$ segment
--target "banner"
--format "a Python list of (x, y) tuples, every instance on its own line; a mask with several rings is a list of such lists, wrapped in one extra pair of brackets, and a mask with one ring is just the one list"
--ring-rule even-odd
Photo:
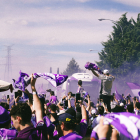
[(136, 83), (127, 83), (127, 84), (131, 90), (134, 96), (140, 96), (140, 85)]
[[(38, 78), (40, 77), (48, 81), (52, 84), (52, 86), (56, 87), (60, 85), (66, 81), (68, 77), (67, 75), (54, 74), (50, 73), (35, 73), (33, 74), (34, 78)], [(28, 74), (24, 73), (23, 74), (20, 70), (20, 76), (17, 81), (14, 79), (13, 80), (13, 86), (16, 88), (18, 88), (24, 91), (26, 87), (30, 84), (31, 78)]]

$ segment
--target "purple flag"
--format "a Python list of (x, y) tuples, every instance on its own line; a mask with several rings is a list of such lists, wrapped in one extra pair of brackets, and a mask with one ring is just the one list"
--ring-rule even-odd
[[(139, 140), (140, 138), (140, 116), (138, 115), (136, 115), (132, 113), (124, 112), (120, 112), (122, 113), (110, 113), (104, 116), (104, 124), (109, 124), (115, 127), (120, 133), (122, 135), (128, 139), (133, 140)], [(98, 124), (93, 130), (91, 136), (92, 137), (93, 137), (97, 140), (98, 140), (97, 130), (99, 126)]]
[(117, 91), (115, 86), (115, 97), (117, 100), (121, 100), (122, 99), (123, 101), (123, 98)]
[[(68, 77), (67, 75), (54, 74), (50, 73), (34, 73), (34, 78), (38, 78), (41, 77), (48, 81), (52, 84), (52, 86), (56, 87), (60, 85), (66, 81)], [(13, 86), (16, 88), (18, 88), (24, 91), (26, 87), (30, 84), (31, 78), (30, 76), (29, 78), (29, 75), (25, 73), (22, 73), (20, 70), (20, 76), (18, 80), (17, 81), (13, 79)]]
[(88, 69), (93, 68), (93, 70), (95, 70), (99, 72), (101, 75), (103, 73), (96, 64), (95, 64), (88, 62), (85, 64), (85, 68)]
[(140, 116), (134, 114), (132, 113), (123, 112), (119, 113), (112, 113), (105, 115), (105, 118), (104, 123), (108, 123), (114, 126), (119, 132), (125, 136), (130, 139), (137, 140), (139, 140), (140, 138)]
[(131, 90), (135, 97), (136, 96), (140, 96), (140, 85), (136, 83), (127, 83), (127, 84)]

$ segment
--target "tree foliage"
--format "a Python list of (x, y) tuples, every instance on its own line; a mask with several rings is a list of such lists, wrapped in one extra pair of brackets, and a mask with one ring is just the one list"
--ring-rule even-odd
[[(135, 82), (140, 84), (140, 80), (139, 82), (140, 76), (140, 71), (138, 70), (140, 67), (140, 14), (138, 14), (137, 21), (135, 21), (132, 17), (129, 21), (126, 16), (128, 14), (126, 13), (122, 15), (123, 16), (119, 19), (120, 20), (115, 22), (113, 27), (113, 31), (110, 36), (109, 34), (108, 41), (106, 42), (102, 42), (102, 44), (104, 47), (104, 48), (99, 54), (100, 61), (98, 62), (97, 63), (100, 68), (101, 69), (105, 69), (105, 68), (110, 70), (110, 73), (112, 73), (120, 83), (121, 84), (125, 85), (126, 82)], [(121, 26), (123, 31), (121, 31), (120, 25)]]
[(86, 72), (84, 70), (80, 69), (78, 64), (77, 63), (73, 57), (72, 59), (68, 64), (66, 70), (61, 74), (71, 76), (72, 74), (77, 73)]

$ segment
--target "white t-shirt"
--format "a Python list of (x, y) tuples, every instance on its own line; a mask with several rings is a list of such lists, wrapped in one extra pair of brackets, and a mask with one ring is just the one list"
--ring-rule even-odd
[(113, 76), (109, 76), (101, 74), (100, 76), (99, 74), (99, 78), (102, 82), (101, 81), (102, 85), (102, 94), (105, 95), (111, 95), (111, 92), (112, 84), (115, 78)]

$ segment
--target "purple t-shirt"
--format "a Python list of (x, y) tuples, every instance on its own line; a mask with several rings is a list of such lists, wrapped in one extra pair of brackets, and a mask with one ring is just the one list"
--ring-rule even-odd
[(38, 126), (35, 128), (32, 126), (30, 126), (22, 130), (18, 133), (17, 137), (12, 140), (15, 140), (21, 139), (32, 140), (47, 140), (47, 128), (45, 124), (43, 123), (45, 122), (40, 122), (36, 125)]
[(58, 103), (57, 102), (57, 97), (55, 96), (51, 96), (49, 102), (53, 103), (54, 104)]
[(80, 125), (79, 136), (80, 134), (83, 138), (86, 134), (88, 125), (87, 126), (87, 121), (84, 119), (82, 119), (79, 125)]
[(82, 87), (78, 87), (77, 92), (78, 93), (82, 94), (84, 90), (84, 88)]
[(59, 138), (59, 140), (82, 140), (82, 136), (79, 135), (75, 132), (71, 132), (73, 133), (70, 133), (66, 135)]

